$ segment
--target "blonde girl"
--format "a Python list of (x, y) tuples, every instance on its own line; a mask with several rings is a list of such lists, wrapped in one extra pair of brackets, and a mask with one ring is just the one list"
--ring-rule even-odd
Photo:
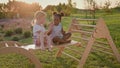
[(37, 11), (34, 16), (34, 20), (33, 24), (34, 22), (33, 29), (33, 35), (34, 41), (36, 48), (40, 48), (41, 50), (45, 50), (47, 47), (50, 51), (51, 49), (51, 40), (49, 38), (49, 36), (48, 36), (46, 31), (44, 25), (46, 21), (46, 13), (42, 11)]

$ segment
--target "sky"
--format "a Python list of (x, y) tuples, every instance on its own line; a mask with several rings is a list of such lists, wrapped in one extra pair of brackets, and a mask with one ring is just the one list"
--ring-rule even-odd
[[(43, 9), (44, 8), (48, 5), (58, 5), (60, 3), (66, 3), (67, 5), (68, 1), (66, 0), (19, 0), (17, 1), (22, 1), (28, 3), (38, 2), (41, 6), (42, 4)], [(84, 0), (72, 0), (72, 2), (76, 2), (77, 5), (76, 6), (77, 8), (84, 9), (85, 7), (84, 3), (85, 5)], [(112, 4), (111, 8), (112, 7), (115, 6), (116, 2), (119, 1), (120, 1), (120, 0), (110, 0)], [(107, 0), (96, 0), (99, 5), (101, 5)], [(7, 0), (0, 0), (0, 3), (7, 3), (9, 1)]]

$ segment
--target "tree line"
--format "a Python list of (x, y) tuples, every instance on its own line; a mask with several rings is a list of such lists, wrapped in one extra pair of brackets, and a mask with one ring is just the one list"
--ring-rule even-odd
[(29, 4), (24, 2), (12, 0), (9, 0), (8, 3), (5, 4), (3, 3), (0, 4), (0, 18), (15, 18), (22, 17), (20, 18), (32, 17), (34, 13), (35, 12), (39, 10), (41, 10), (41, 5), (40, 7), (39, 3), (35, 3)]
[(75, 10), (75, 3), (72, 4), (72, 0), (68, 0), (68, 4), (62, 3), (64, 4), (59, 3), (59, 5), (54, 6), (56, 5), (49, 5), (44, 9), (42, 9), (41, 5), (39, 3), (35, 3), (29, 4), (21, 1), (13, 0), (9, 0), (6, 4), (4, 3), (0, 3), (0, 18), (20, 18), (18, 17), (23, 18), (31, 18), (36, 11), (42, 10), (47, 12), (49, 16), (50, 13), (51, 15), (53, 11), (62, 12), (64, 12), (66, 16), (70, 15), (73, 11), (74, 13), (76, 9), (77, 10), (76, 8)]
[[(82, 10), (76, 8), (76, 4), (77, 6), (76, 2), (72, 2), (72, 0), (68, 0), (68, 3), (67, 4), (63, 3), (59, 3), (58, 5), (49, 5), (44, 9), (42, 9), (41, 5), (39, 3), (35, 3), (29, 4), (21, 1), (13, 0), (9, 0), (6, 4), (4, 3), (0, 3), (0, 18), (32, 18), (34, 13), (37, 11), (41, 10), (45, 11), (48, 15), (49, 16), (53, 15), (52, 14), (52, 12), (56, 11), (57, 12), (63, 12), (65, 16), (71, 16), (69, 15), (76, 13), (80, 13), (78, 12)], [(107, 13), (111, 13), (112, 11), (112, 9), (110, 7), (112, 3), (111, 4), (110, 0), (108, 0), (104, 2), (104, 6), (102, 6), (98, 5), (96, 1), (94, 0), (84, 0), (85, 2), (85, 9), (88, 9), (85, 11), (93, 11), (89, 14), (93, 14), (92, 15), (95, 19), (95, 14), (96, 10), (103, 10)], [(116, 2), (116, 7), (113, 9), (118, 9), (116, 10), (120, 11), (120, 2)], [(87, 16), (87, 13), (86, 14)]]

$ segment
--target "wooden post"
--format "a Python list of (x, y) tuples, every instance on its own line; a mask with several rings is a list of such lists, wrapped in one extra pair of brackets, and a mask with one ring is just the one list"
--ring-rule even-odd
[(117, 60), (120, 64), (120, 55), (112, 39), (110, 35), (107, 39), (110, 45), (110, 47), (111, 47), (114, 54), (117, 59)]
[(93, 35), (97, 38), (103, 38), (107, 39), (108, 42), (110, 46), (111, 47), (114, 54), (117, 59), (118, 62), (120, 62), (120, 55), (116, 47), (116, 46), (113, 41), (109, 31), (103, 19), (101, 17), (98, 22), (98, 24), (96, 28), (97, 30), (96, 29), (96, 34)]
[(72, 19), (72, 21), (68, 30), (68, 32), (69, 32), (73, 31), (70, 29), (77, 29), (75, 30), (81, 29), (80, 26), (76, 25), (73, 24), (78, 24), (78, 21), (76, 19)]
[(83, 54), (78, 66), (78, 68), (83, 68), (83, 66), (85, 63), (90, 52), (93, 44), (95, 40), (91, 35), (91, 38), (88, 43)]
[(63, 51), (65, 47), (63, 46), (61, 46), (56, 55), (56, 57), (60, 57), (62, 55), (62, 51)]

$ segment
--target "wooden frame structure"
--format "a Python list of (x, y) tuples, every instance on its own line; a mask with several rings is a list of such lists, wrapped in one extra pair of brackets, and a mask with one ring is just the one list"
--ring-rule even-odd
[[(79, 62), (79, 64), (77, 68), (83, 68), (84, 65), (93, 47), (93, 45), (95, 42), (103, 44), (107, 45), (106, 44), (110, 46), (110, 48), (108, 48), (101, 46), (97, 46), (95, 47), (109, 50), (112, 50), (112, 53), (105, 51), (97, 50), (96, 48), (96, 50), (110, 55), (114, 55), (119, 63), (120, 61), (120, 55), (113, 41), (111, 36), (110, 35), (109, 31), (103, 19), (101, 18), (99, 19), (73, 19), (70, 25), (70, 27), (68, 31), (74, 33), (72, 32), (77, 32), (81, 34), (82, 37), (80, 39), (87, 41), (87, 45), (85, 46), (84, 46), (80, 43), (83, 43), (79, 41), (71, 41), (71, 43), (60, 45), (55, 46), (59, 48), (59, 49), (56, 55), (56, 57), (60, 57), (63, 53), (64, 54), (69, 57), (74, 59), (75, 60)], [(19, 47), (18, 43), (15, 43), (11, 45), (13, 46), (9, 46), (8, 42), (3, 44), (6, 44), (1, 46), (0, 47), (0, 54), (16, 53), (21, 54), (25, 56), (29, 59), (34, 63), (36, 68), (42, 68), (40, 61), (36, 58), (32, 52), (20, 47)], [(80, 60), (71, 55), (64, 52), (65, 47), (66, 48), (78, 53), (80, 52), (75, 49), (72, 49), (68, 47), (71, 45), (75, 45), (80, 47), (84, 47), (85, 48), (85, 49)], [(80, 24), (79, 25), (78, 21), (95, 21), (97, 22), (96, 25)], [(93, 31), (89, 30), (88, 31), (84, 30), (83, 31), (81, 26), (93, 28), (95, 29)], [(107, 40), (107, 43), (99, 41), (95, 41), (98, 39), (101, 39), (102, 38)], [(89, 39), (86, 38), (88, 37), (84, 35), (87, 35), (88, 34), (90, 35)], [(79, 38), (77, 35), (75, 38)]]
[(29, 51), (25, 49), (20, 47), (21, 46), (20, 43), (13, 41), (2, 41), (4, 42), (0, 42), (0, 54), (4, 54), (3, 55), (5, 54), (14, 53), (20, 54), (28, 58), (31, 62), (35, 64), (35, 68), (42, 68), (41, 64), (39, 60), (40, 59), (37, 59), (35, 55)]
[[(103, 52), (107, 54), (110, 54), (115, 56), (118, 62), (120, 62), (120, 55), (116, 47), (116, 46), (113, 41), (111, 36), (110, 35), (109, 31), (103, 19), (101, 17), (100, 19), (96, 20), (98, 19), (73, 19), (69, 29), (69, 32), (77, 32), (81, 33), (81, 35), (87, 34), (91, 34), (89, 39), (84, 38), (80, 38), (88, 41), (87, 43), (87, 46), (86, 46), (84, 51), (80, 60), (70, 55), (63, 52), (66, 47), (64, 47), (64, 46), (60, 48), (57, 54), (57, 57), (59, 57), (63, 54), (65, 54), (70, 57), (78, 61), (79, 63), (78, 68), (83, 68), (83, 66), (85, 63), (88, 57), (90, 52), (91, 52), (93, 45), (96, 41), (96, 39), (101, 39), (102, 38), (107, 40), (109, 42), (107, 43), (99, 41), (97, 41), (98, 43), (107, 44), (111, 47), (109, 49), (111, 49), (113, 53), (113, 54), (106, 51), (97, 50)], [(78, 21), (96, 21), (97, 22), (96, 25), (90, 25), (78, 24)], [(88, 32), (88, 31), (81, 30), (81, 27), (79, 26), (91, 27), (96, 29), (92, 32)], [(100, 46), (99, 47), (107, 49), (109, 48), (107, 48)]]

